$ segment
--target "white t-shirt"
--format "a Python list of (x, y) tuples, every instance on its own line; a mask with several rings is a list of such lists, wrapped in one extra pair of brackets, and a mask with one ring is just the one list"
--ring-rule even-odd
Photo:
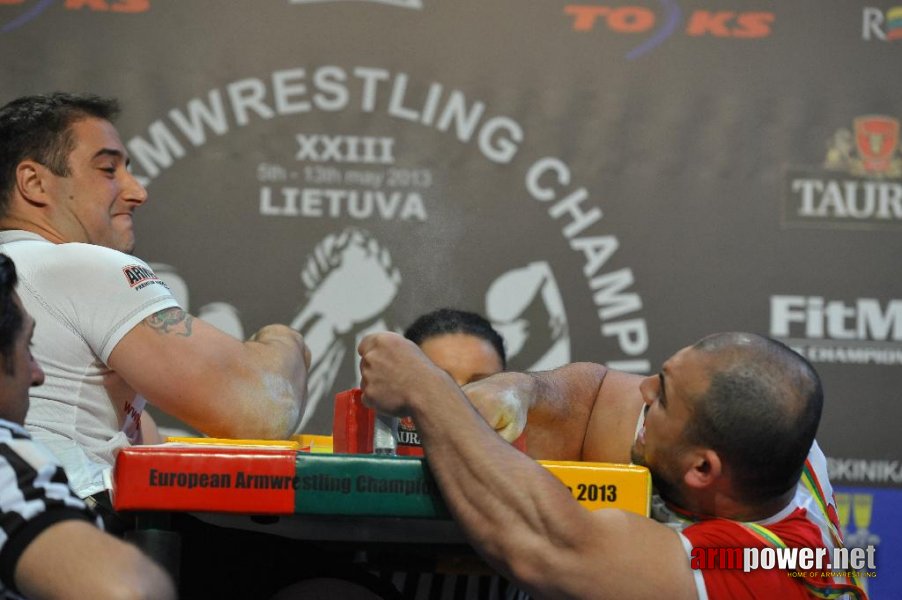
[(26, 309), (37, 320), (32, 350), (46, 376), (44, 385), (31, 388), (26, 426), (35, 439), (51, 450), (63, 464), (72, 487), (79, 496), (85, 497), (108, 488), (108, 475), (119, 449), (140, 441), (140, 417), (145, 402), (106, 364), (112, 351), (125, 334), (147, 317), (163, 309), (178, 306), (166, 285), (156, 277), (146, 263), (132, 256), (100, 246), (78, 243), (54, 244), (33, 233), (21, 231), (2, 231), (0, 235), (0, 251), (14, 260), (19, 278), (18, 293)]

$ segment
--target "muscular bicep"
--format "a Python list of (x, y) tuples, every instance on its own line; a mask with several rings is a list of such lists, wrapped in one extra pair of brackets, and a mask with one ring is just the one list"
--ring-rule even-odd
[(583, 447), (588, 425), (599, 389), (606, 376), (607, 369), (602, 365), (594, 363), (572, 363), (551, 371), (531, 373), (534, 382), (526, 429), (528, 454), (534, 458), (554, 460), (583, 460)]
[(223, 408), (217, 400), (227, 397), (230, 392), (229, 383), (241, 381), (241, 371), (246, 368), (242, 359), (244, 351), (242, 343), (212, 326), (190, 315), (180, 308), (176, 307), (162, 310), (146, 318), (128, 332), (112, 351), (108, 365), (135, 390), (157, 407), (205, 433), (214, 434), (221, 428), (221, 422), (230, 416), (222, 414)]
[(598, 390), (597, 396), (588, 421), (581, 460), (602, 462), (625, 463), (630, 462), (630, 449), (632, 445), (639, 416), (644, 404), (639, 388), (642, 376), (618, 371), (610, 370)]

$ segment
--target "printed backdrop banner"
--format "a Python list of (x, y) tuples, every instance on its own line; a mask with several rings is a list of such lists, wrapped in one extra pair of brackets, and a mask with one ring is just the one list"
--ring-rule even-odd
[(900, 589), (899, 573), (902, 568), (902, 529), (899, 525), (899, 515), (902, 510), (902, 490), (889, 488), (877, 489), (840, 486), (835, 489), (839, 520), (847, 549), (862, 548), (864, 552), (873, 547), (876, 569), (860, 572), (859, 581), (872, 600), (880, 600), (898, 598)]
[(505, 337), (512, 369), (544, 369), (580, 359), (637, 372), (654, 372), (666, 357), (707, 333), (743, 329), (782, 339), (812, 360), (824, 379), (827, 402), (819, 436), (838, 484), (902, 488), (902, 444), (898, 432), (902, 383), (902, 158), (899, 125), (902, 114), (902, 8), (898, 1), (630, 0), (572, 3), (554, 0), (282, 0), (221, 2), (212, 0), (8, 0), (0, 3), (1, 101), (52, 90), (86, 91), (119, 97), (125, 110), (117, 125), (151, 199), (137, 214), (138, 255), (152, 265), (192, 312), (241, 338), (274, 321), (300, 329), (314, 353), (305, 432), (329, 432), (332, 395), (357, 383), (355, 347), (362, 334), (379, 329), (402, 329), (424, 312), (446, 305), (484, 313)]

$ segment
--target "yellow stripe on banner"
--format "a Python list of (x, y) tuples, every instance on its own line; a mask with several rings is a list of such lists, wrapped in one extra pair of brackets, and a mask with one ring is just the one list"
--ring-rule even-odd
[(647, 468), (633, 465), (602, 463), (562, 461), (538, 461), (569, 488), (574, 498), (587, 508), (591, 510), (606, 508), (615, 508), (646, 516), (650, 515), (651, 477)]
[(302, 451), (314, 453), (333, 453), (333, 437), (328, 435), (299, 434), (290, 438), (298, 443)]
[(267, 440), (245, 439), (218, 438), (196, 437), (179, 437), (171, 436), (166, 438), (165, 443), (170, 444), (203, 445), (236, 446), (247, 447), (262, 447), (292, 449), (298, 451), (301, 449), (300, 442), (293, 440)]
[(179, 437), (171, 436), (166, 438), (165, 442), (171, 444), (201, 445), (282, 448), (298, 451), (317, 453), (333, 453), (333, 436), (323, 435), (298, 434), (287, 440), (265, 440), (197, 437)]

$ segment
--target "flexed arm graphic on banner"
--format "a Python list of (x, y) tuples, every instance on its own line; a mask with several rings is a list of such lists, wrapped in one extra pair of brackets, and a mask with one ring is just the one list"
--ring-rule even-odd
[(524, 267), (510, 270), (499, 277), (492, 283), (486, 293), (486, 314), (494, 327), (504, 338), (509, 361), (519, 370), (535, 371), (553, 369), (570, 361), (570, 338), (567, 317), (560, 291), (550, 265), (544, 261), (531, 263)]
[[(368, 232), (354, 228), (348, 228), (337, 234), (330, 234), (317, 245), (301, 272), (301, 279), (307, 291), (307, 301), (290, 325), (303, 334), (313, 358), (308, 381), (308, 407), (299, 429), (313, 433), (329, 433), (332, 421), (331, 402), (322, 403), (323, 397), (328, 397), (348, 354), (353, 355), (358, 340), (371, 330), (386, 330), (387, 326), (381, 316), (397, 295), (401, 281), (400, 271), (392, 266), (390, 253)], [(346, 382), (346, 387), (356, 384), (356, 361), (354, 361), (353, 381)]]

